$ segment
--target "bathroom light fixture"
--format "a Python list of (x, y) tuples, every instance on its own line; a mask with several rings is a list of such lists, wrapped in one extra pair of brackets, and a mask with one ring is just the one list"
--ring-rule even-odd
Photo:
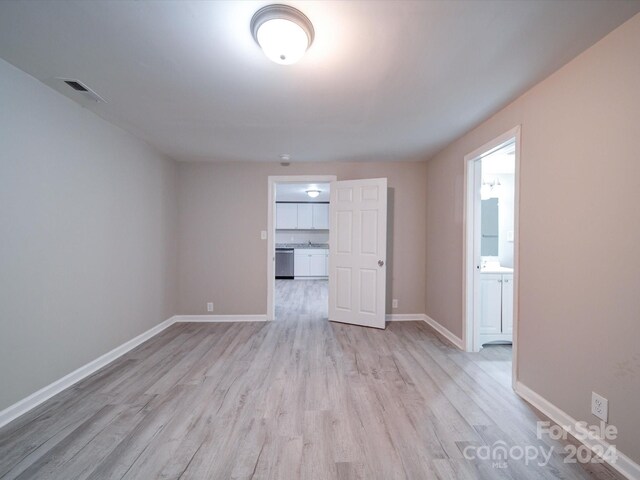
[(301, 58), (312, 43), (314, 38), (314, 29), (309, 19), (300, 11), (287, 5), (275, 4), (265, 6), (257, 11), (252, 18), (250, 26), (253, 37), (269, 59), (278, 64), (289, 65), (295, 63)]
[(501, 184), (498, 178), (492, 180), (484, 179), (481, 186), (481, 199), (484, 200), (491, 198), (498, 198), (500, 187), (501, 189)]
[(306, 190), (307, 195), (312, 198), (314, 198), (318, 197), (321, 192), (320, 190)]

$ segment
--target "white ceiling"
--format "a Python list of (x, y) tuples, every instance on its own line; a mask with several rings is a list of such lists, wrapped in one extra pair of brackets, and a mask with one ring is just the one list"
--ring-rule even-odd
[(639, 0), (490, 1), (288, 1), (312, 19), (316, 34), (314, 43), (298, 65), (282, 66), (269, 62), (254, 42), (248, 28), (252, 14), (268, 1), (124, 1), (4, 0), (0, 2), (0, 57), (71, 97), (76, 95), (54, 78), (75, 78), (87, 84), (109, 103), (98, 104), (79, 99), (89, 109), (138, 136), (177, 160), (241, 160), (278, 161), (281, 153), (291, 154), (292, 161), (357, 160), (423, 160), (538, 82), (640, 10)]
[[(330, 202), (330, 184), (313, 183), (311, 184), (276, 184), (276, 201), (310, 202)], [(306, 192), (308, 190), (320, 190), (320, 194), (318, 197), (314, 198), (309, 197)]]

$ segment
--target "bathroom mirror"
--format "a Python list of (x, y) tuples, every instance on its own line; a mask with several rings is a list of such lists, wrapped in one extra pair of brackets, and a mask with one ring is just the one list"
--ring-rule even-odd
[(481, 201), (481, 256), (498, 256), (499, 234), (499, 215), (498, 198), (492, 198)]

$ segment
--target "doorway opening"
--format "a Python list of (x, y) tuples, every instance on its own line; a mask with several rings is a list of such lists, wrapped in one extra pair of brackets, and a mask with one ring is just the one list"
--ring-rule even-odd
[(463, 332), (465, 349), (470, 352), (482, 352), (481, 356), (502, 361), (496, 370), (502, 370), (503, 375), (511, 374), (511, 385), (515, 384), (517, 373), (517, 327), (518, 245), (518, 216), (519, 196), (518, 185), (520, 146), (520, 128), (516, 127), (471, 153), (465, 157), (466, 194), (465, 203), (465, 283), (464, 287), (465, 325)]
[(336, 180), (336, 176), (289, 176), (285, 177), (269, 177), (269, 217), (268, 320), (282, 320), (291, 317), (317, 319), (326, 319), (328, 314), (328, 266), (330, 219), (329, 215), (331, 182)]
[[(360, 179), (337, 181), (334, 175), (310, 176), (272, 176), (268, 177), (267, 278), (267, 320), (281, 319), (276, 314), (276, 280), (288, 281), (277, 286), (295, 286), (296, 277), (314, 277), (327, 283), (328, 313), (319, 317), (336, 322), (385, 329), (387, 223), (387, 178)], [(279, 185), (293, 185), (309, 198), (320, 198), (325, 189), (330, 194), (328, 207), (317, 206), (317, 202), (311, 202), (311, 220), (307, 217), (309, 209), (300, 201), (285, 196), (287, 188), (279, 189)], [(320, 232), (312, 238), (299, 237), (300, 230), (308, 230), (310, 226), (326, 226), (327, 233)], [(299, 318), (303, 315), (317, 315), (310, 312), (291, 311), (291, 303), (284, 298), (283, 302), (292, 317)], [(280, 243), (282, 262), (281, 269), (277, 269), (276, 245)], [(307, 256), (300, 265), (296, 267), (296, 253)], [(328, 250), (328, 258), (324, 259), (324, 266), (321, 258), (309, 258), (327, 253), (316, 250)], [(290, 254), (287, 250), (293, 250), (293, 281), (291, 277)], [(328, 245), (324, 243), (323, 234), (328, 236)], [(304, 252), (296, 252), (296, 247), (301, 250), (315, 250)], [(279, 205), (296, 205), (295, 209)], [(323, 228), (311, 228), (311, 230), (326, 230)], [(324, 297), (315, 292), (315, 297)], [(314, 209), (317, 223), (314, 223)], [(296, 291), (282, 293), (287, 295)]]

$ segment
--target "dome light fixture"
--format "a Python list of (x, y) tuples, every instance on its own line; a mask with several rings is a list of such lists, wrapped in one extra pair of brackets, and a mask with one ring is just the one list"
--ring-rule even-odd
[(321, 192), (322, 191), (314, 189), (312, 190), (306, 190), (307, 195), (312, 198), (315, 198), (319, 196)]
[(289, 65), (297, 62), (311, 45), (314, 38), (314, 31), (312, 23), (302, 12), (288, 5), (272, 4), (259, 9), (252, 17), (250, 27), (254, 39), (269, 59), (278, 64)]

